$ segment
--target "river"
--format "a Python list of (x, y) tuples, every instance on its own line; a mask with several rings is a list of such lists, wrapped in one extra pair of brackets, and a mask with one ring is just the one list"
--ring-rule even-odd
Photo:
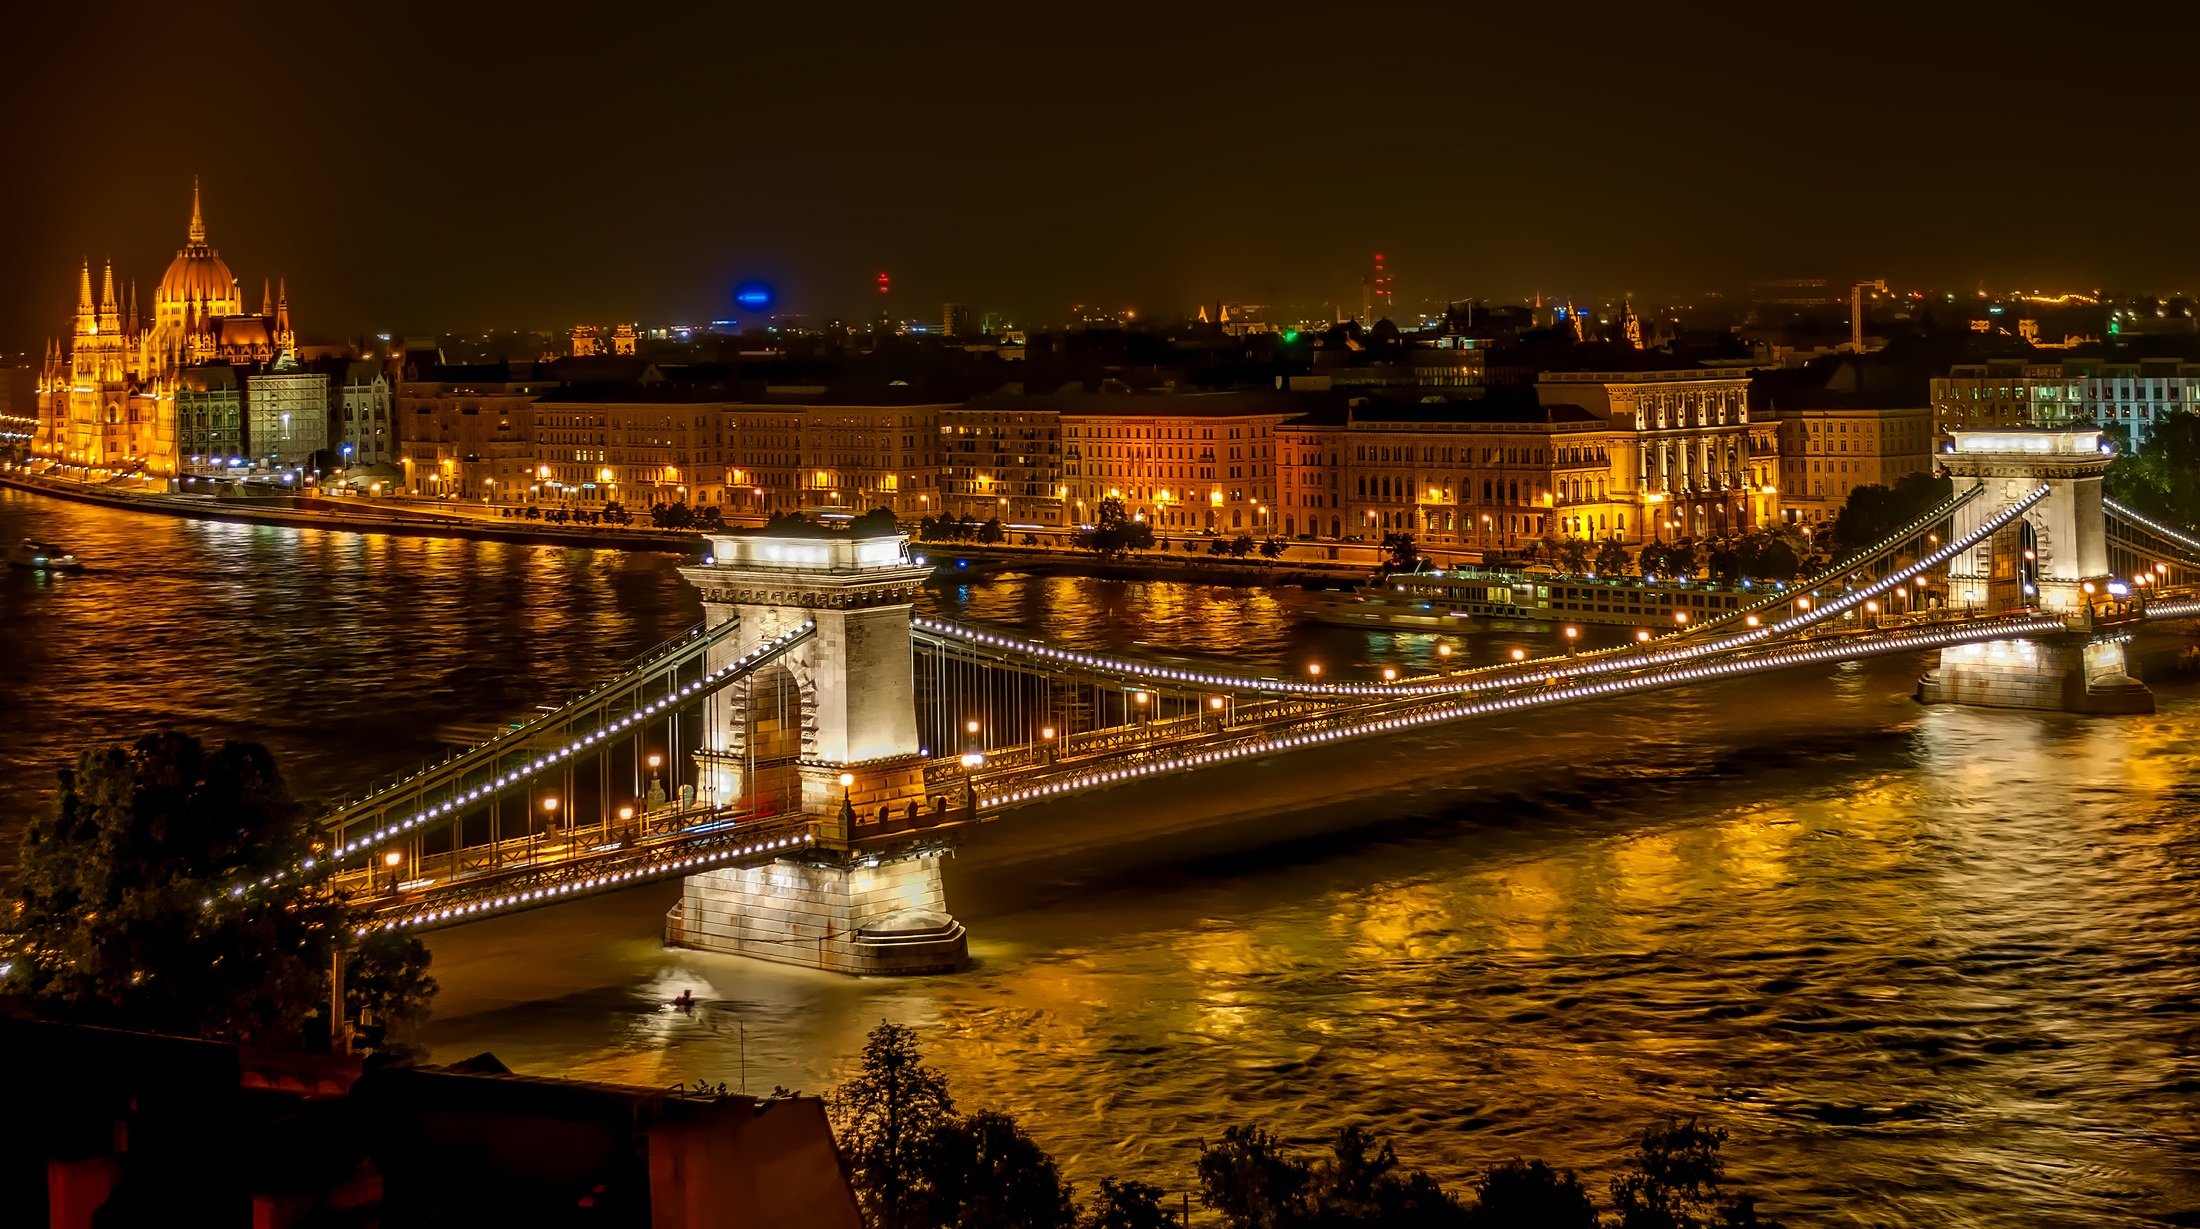
[[(820, 1091), (841, 1075), (878, 1019), (915, 1024), (964, 1105), (1011, 1109), (1085, 1188), (1104, 1173), (1184, 1187), (1201, 1140), (1248, 1120), (1309, 1144), (1346, 1122), (1368, 1126), (1450, 1182), (1517, 1153), (1576, 1167), (1599, 1190), (1635, 1131), (1658, 1114), (1705, 1114), (1730, 1130), (1733, 1170), (1790, 1224), (2200, 1224), (2200, 760), (2200, 690), (2166, 682), (2154, 717), (2098, 719), (1915, 706), (1907, 697), (1921, 660), (1889, 659), (1437, 731), (1144, 787), (981, 829), (948, 866), (948, 903), (971, 928), (975, 968), (955, 978), (861, 981), (660, 947), (654, 936), (674, 889), (664, 885), (442, 933), (434, 941), (443, 994), (423, 1040), (440, 1061), (490, 1050), (521, 1072), (654, 1085), (692, 1079)], [(236, 526), (141, 516), (0, 491), (0, 536), (66, 542), (94, 565), (76, 577), (0, 577), (0, 633), (8, 647), (0, 712), (0, 800), (11, 817), (46, 805), (52, 772), (76, 747), (169, 724), (208, 736), (259, 739), (278, 751), (302, 797), (324, 796), (427, 755), (436, 723), (498, 718), (568, 689), (696, 620), (697, 604), (663, 556)], [(1298, 593), (1011, 575), (938, 592), (931, 608), (1102, 647), (1134, 643), (1353, 672), (1422, 660), (1427, 639), (1312, 628), (1293, 619)], [(1462, 654), (1487, 660), (1533, 635), (1473, 636)], [(692, 1014), (663, 1006), (684, 988), (701, 1000)]]

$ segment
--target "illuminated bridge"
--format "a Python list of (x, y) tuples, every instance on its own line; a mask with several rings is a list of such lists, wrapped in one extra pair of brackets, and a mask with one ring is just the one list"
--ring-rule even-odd
[(912, 614), (925, 576), (898, 535), (863, 537), (819, 529), (714, 536), (712, 555), (682, 572), (702, 593), (706, 622), (540, 717), (334, 808), (320, 869), (365, 912), (368, 926), (444, 927), (670, 877), (685, 883), (666, 928), (673, 942), (852, 972), (916, 972), (959, 967), (965, 938), (943, 901), (937, 861), (964, 827), (1076, 795), (1388, 733), (1880, 655), (1937, 651), (1938, 663), (1919, 683), (1920, 700), (2107, 713), (2151, 711), (2152, 695), (2125, 672), (2124, 645), (2137, 624), (2200, 616), (2200, 537), (2103, 500), (2099, 482), (2109, 460), (2093, 431), (1963, 432), (1942, 461), (1955, 480), (1954, 496), (1828, 572), (1767, 594), (1719, 618), (1608, 649), (1369, 681), (1292, 677), (1272, 668), (1224, 669), (1068, 648), (1031, 636)]

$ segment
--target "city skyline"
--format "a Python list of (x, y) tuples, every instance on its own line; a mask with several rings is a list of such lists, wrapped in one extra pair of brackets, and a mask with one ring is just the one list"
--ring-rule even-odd
[[(947, 300), (1045, 323), (1080, 302), (1166, 314), (1214, 301), (1351, 305), (1373, 252), (1384, 252), (1400, 306), (1467, 297), (1624, 296), (1670, 301), (1787, 277), (1880, 278), (1908, 287), (2175, 292), (2200, 280), (2200, 258), (2174, 242), (2193, 172), (2136, 157), (2170, 135), (2167, 115), (2135, 111), (2108, 125), (2060, 103), (1995, 116), (2003, 64), (2030, 46), (2022, 29), (1970, 27), (1958, 14), (1907, 20), (1905, 40), (1864, 41), (1867, 13), (1836, 31), (1738, 12), (1688, 28), (1610, 11), (1563, 24), (1525, 14), (1400, 15), (1380, 28), (1340, 31), (1307, 19), (1078, 20), (1044, 15), (974, 28), (889, 12), (830, 28), (793, 14), (703, 20), (676, 42), (643, 25), (542, 9), (529, 20), (396, 15), (373, 29), (310, 13), (281, 33), (211, 32), (160, 14), (91, 32), (68, 14), (35, 16), (31, 43), (106, 46), (117, 64), (207, 63), (234, 83), (184, 91), (187, 112), (255, 115), (242, 141), (209, 120), (140, 150), (130, 136), (162, 103), (128, 71), (96, 87), (75, 84), (67, 57), (39, 61), (19, 79), (14, 159), (57, 190), (19, 193), (5, 207), (0, 274), (29, 289), (0, 314), (0, 343), (28, 352), (56, 330), (77, 265), (113, 258), (121, 278), (146, 282), (173, 252), (194, 174), (216, 234), (252, 240), (237, 269), (248, 291), (265, 275), (314, 288), (298, 308), (322, 334), (562, 327), (575, 320), (725, 318), (741, 280), (774, 281), (784, 311), (864, 320), (877, 313), (876, 275), (891, 273), (897, 317), (926, 320)], [(2040, 148), (2083, 149), (2090, 172), (2030, 173)]]

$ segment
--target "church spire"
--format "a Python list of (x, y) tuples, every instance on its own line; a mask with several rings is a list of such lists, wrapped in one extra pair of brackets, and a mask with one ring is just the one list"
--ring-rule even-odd
[(194, 245), (203, 245), (206, 240), (206, 233), (201, 210), (199, 181), (197, 176), (194, 176), (192, 213), (188, 233), (189, 242)]
[(273, 300), (271, 290), (271, 282), (263, 278), (263, 298), (260, 313), (261, 317), (271, 317), (273, 313)]
[(101, 310), (109, 313), (117, 311), (112, 262), (110, 257), (106, 262), (104, 268)]
[(79, 314), (90, 314), (96, 306), (93, 301), (88, 257), (83, 263), (80, 276)]

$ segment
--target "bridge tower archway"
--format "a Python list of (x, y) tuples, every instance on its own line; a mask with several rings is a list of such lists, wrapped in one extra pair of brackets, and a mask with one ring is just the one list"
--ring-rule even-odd
[[(1981, 539), (1948, 562), (1948, 603), (1990, 614), (2026, 609), (2062, 616), (2069, 632), (2024, 640), (1982, 642), (1940, 650), (1938, 664), (1919, 681), (1920, 701), (2101, 713), (2152, 712), (2153, 693), (2129, 675), (2122, 635), (2097, 633), (2092, 604), (2111, 590), (2102, 484), (2112, 456), (2095, 428), (2044, 427), (1956, 432), (1939, 459), (1957, 494), (1978, 493), (1958, 506), (1950, 519), (1953, 540)], [(2006, 526), (1981, 538), (1988, 523), (2045, 486), (2046, 492)]]
[(2075, 613), (2086, 607), (2085, 583), (2106, 581), (2109, 568), (2101, 483), (2111, 460), (2096, 429), (2006, 429), (1957, 432), (1940, 460), (1957, 493), (1984, 487), (1982, 495), (1965, 503), (1955, 512), (1950, 532), (1960, 538), (1976, 531), (2008, 504), (2019, 501), (2044, 484), (2049, 492), (2014, 524), (1949, 562), (1950, 603), (1997, 611), (2027, 604), (2058, 613)]

